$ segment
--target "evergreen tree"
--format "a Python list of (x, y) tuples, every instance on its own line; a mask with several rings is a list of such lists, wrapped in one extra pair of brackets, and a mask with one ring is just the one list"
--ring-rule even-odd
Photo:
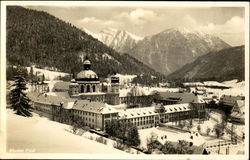
[(23, 92), (27, 89), (25, 81), (24, 74), (20, 68), (19, 68), (17, 72), (18, 73), (16, 77), (15, 75), (15, 81), (14, 85), (15, 87), (12, 91), (11, 89), (10, 98), (10, 102), (11, 106), (16, 113), (16, 114), (21, 115), (27, 117), (33, 116), (32, 115), (31, 110), (32, 108), (30, 104), (29, 105), (30, 99), (25, 95), (27, 94)]
[(192, 154), (193, 153), (193, 149), (190, 147), (188, 142), (184, 140), (179, 140), (179, 142), (176, 148), (176, 154)]
[(42, 76), (42, 83), (44, 83), (45, 79), (44, 73)]
[(33, 68), (32, 66), (30, 69), (30, 76), (29, 77), (32, 83), (33, 83), (34, 79), (34, 75), (33, 71), (34, 73)]
[(128, 129), (127, 138), (127, 143), (130, 145), (134, 146), (138, 146), (140, 144), (140, 140), (138, 130), (136, 126), (132, 126)]
[(162, 148), (162, 152), (165, 154), (175, 154), (176, 152), (176, 150), (172, 143), (173, 142), (166, 141), (163, 146)]

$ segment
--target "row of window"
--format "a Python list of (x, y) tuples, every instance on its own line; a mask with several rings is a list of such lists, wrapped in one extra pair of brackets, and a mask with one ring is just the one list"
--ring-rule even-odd
[(94, 122), (95, 120), (91, 118), (84, 117), (80, 117), (78, 116), (83, 122), (86, 121), (90, 122)]
[[(147, 116), (143, 117), (140, 117), (128, 119), (127, 119), (123, 121), (129, 122), (141, 121), (145, 120), (143, 121), (147, 120), (154, 119), (155, 116)], [(185, 116), (183, 115), (187, 116), (191, 114), (191, 112), (176, 112), (180, 114), (173, 113), (169, 114), (165, 114), (165, 119), (172, 118), (172, 117)]]
[(80, 85), (80, 92), (83, 93), (84, 93), (84, 87), (86, 90), (86, 92), (96, 92), (96, 90), (97, 86), (95, 85), (88, 85), (90, 84), (86, 85), (86, 88), (85, 85)]
[(75, 113), (79, 115), (86, 115), (91, 116), (95, 116), (95, 114), (90, 112), (83, 111), (79, 110), (74, 110)]
[(105, 113), (104, 118), (117, 117), (117, 113), (114, 113), (110, 114), (106, 114)]
[(121, 97), (120, 99), (121, 103), (127, 103), (131, 102), (138, 103), (143, 103), (150, 102), (153, 100), (149, 97), (143, 97), (138, 96), (134, 97)]
[(42, 107), (36, 107), (37, 110), (40, 111), (47, 113), (50, 113), (52, 111), (50, 109)]

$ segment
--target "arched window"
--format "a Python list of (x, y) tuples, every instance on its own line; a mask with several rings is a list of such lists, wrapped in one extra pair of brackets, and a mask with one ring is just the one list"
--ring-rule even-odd
[(87, 92), (90, 92), (90, 85), (87, 85)]
[(84, 87), (85, 86), (81, 85), (81, 91), (79, 92), (83, 93), (84, 91)]
[(96, 89), (95, 85), (93, 85), (93, 92), (97, 92), (94, 90)]

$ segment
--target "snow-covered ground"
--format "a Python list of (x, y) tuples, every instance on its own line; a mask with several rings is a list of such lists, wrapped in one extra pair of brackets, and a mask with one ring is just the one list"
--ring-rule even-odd
[[(214, 126), (219, 123), (221, 123), (223, 115), (215, 111), (211, 111), (213, 112), (210, 112), (210, 119), (206, 121), (199, 123), (198, 119), (194, 119), (192, 123), (193, 127), (189, 130), (190, 132), (181, 131), (167, 127), (163, 127), (151, 128), (139, 130), (140, 137), (141, 141), (141, 146), (145, 148), (146, 148), (147, 144), (147, 140), (151, 135), (153, 133), (157, 135), (159, 142), (163, 143), (164, 145), (165, 141), (177, 142), (180, 140), (185, 140), (189, 142), (193, 142), (194, 145), (198, 146), (203, 145), (207, 143), (209, 144), (214, 143), (218, 143), (218, 141), (231, 140), (231, 134), (230, 134), (226, 132), (225, 131), (223, 136), (219, 138), (217, 138), (214, 130)], [(244, 143), (239, 141), (239, 145), (231, 146), (230, 154), (235, 154), (239, 152), (244, 150)], [(244, 125), (234, 125), (234, 131), (237, 135), (241, 136), (244, 131)], [(215, 149), (210, 149), (209, 151), (213, 154), (217, 154), (216, 149), (218, 150), (216, 147)], [(166, 126), (175, 126), (175, 123), (171, 122), (167, 123), (166, 122)], [(227, 122), (227, 128), (231, 128), (231, 124)], [(197, 126), (200, 125), (201, 130), (198, 132)], [(209, 133), (209, 135), (207, 135), (207, 128), (211, 129)], [(225, 150), (221, 149), (221, 153), (225, 154)], [(188, 122), (190, 121), (186, 120), (186, 124), (190, 123)], [(184, 129), (188, 129), (185, 126)], [(191, 139), (191, 135), (192, 137), (194, 139)], [(164, 137), (166, 136), (167, 138)]]
[(76, 153), (99, 154), (126, 154), (126, 152), (121, 151), (117, 149), (113, 148), (113, 146), (103, 144), (71, 133), (66, 130), (70, 129), (70, 125), (62, 124), (57, 122), (51, 121), (34, 113), (33, 112), (33, 117), (27, 118), (14, 114), (12, 110), (8, 109), (7, 110), (7, 152), (19, 152), (51, 153)]
[[(41, 76), (44, 74), (46, 80), (54, 80), (59, 79), (57, 78), (61, 76), (62, 77), (69, 75), (68, 73), (53, 71), (48, 70), (44, 69), (40, 69), (35, 67), (33, 67), (33, 74), (35, 75), (37, 71), (37, 73), (40, 77)], [(29, 74), (31, 68), (32, 67), (26, 67)]]
[(222, 89), (217, 89), (207, 88), (207, 92), (211, 92), (219, 98), (223, 95), (227, 95), (238, 96), (244, 96), (245, 94), (245, 89), (243, 86), (242, 88), (238, 88)]
[(245, 87), (245, 81), (238, 82), (238, 80), (236, 79), (233, 80), (221, 82), (224, 84), (231, 87), (236, 88), (240, 88)]
[[(86, 138), (95, 140), (96, 139), (101, 137), (101, 136), (98, 135), (93, 133), (88, 132), (84, 132), (82, 136)], [(116, 143), (115, 140), (109, 139), (111, 138), (106, 138), (102, 137), (103, 139), (105, 139), (107, 143), (106, 145), (111, 147), (115, 145), (113, 144)], [(141, 152), (136, 152), (138, 151), (132, 148), (128, 149), (125, 149), (125, 151), (131, 154), (144, 154)]]
[(179, 92), (179, 88), (169, 88), (153, 87), (146, 87), (136, 86), (132, 86), (134, 87), (123, 88), (119, 90), (120, 96), (120, 97), (124, 97), (128, 95), (128, 94), (133, 92), (134, 95), (149, 95), (157, 91), (160, 92)]
[[(226, 81), (221, 83), (219, 83), (227, 86), (232, 88), (227, 89), (211, 88), (205, 87), (201, 87), (199, 88), (205, 89), (207, 93), (206, 97), (211, 98), (214, 96), (218, 96), (216, 97), (219, 98), (223, 95), (241, 96), (245, 96), (245, 81), (239, 82), (237, 81), (239, 80), (229, 80), (231, 81)], [(195, 87), (191, 87), (191, 92), (196, 90)], [(210, 93), (212, 94), (209, 94)]]
[[(158, 138), (159, 142), (161, 142), (163, 145), (165, 142), (166, 141), (177, 142), (180, 140), (185, 140), (189, 142), (193, 142), (194, 145), (198, 146), (202, 145), (205, 141), (204, 137), (200, 136), (199, 134), (197, 137), (195, 133), (191, 133), (185, 132), (187, 133), (181, 132), (167, 128), (159, 127), (157, 128), (153, 127), (155, 128), (151, 128), (139, 130), (140, 137), (141, 141), (141, 146), (145, 148), (146, 148), (147, 144), (147, 139), (150, 138), (151, 134), (152, 133), (156, 134)], [(189, 138), (192, 136), (193, 136), (193, 139)], [(167, 138), (164, 137), (167, 136)], [(162, 136), (163, 138), (163, 139), (161, 138)]]

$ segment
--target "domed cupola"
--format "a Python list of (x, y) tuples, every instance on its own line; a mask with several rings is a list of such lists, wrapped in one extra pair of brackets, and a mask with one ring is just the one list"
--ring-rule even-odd
[(99, 79), (97, 75), (94, 71), (91, 70), (91, 63), (89, 59), (87, 58), (89, 57), (86, 57), (83, 63), (84, 70), (78, 73), (77, 76), (76, 80), (80, 81), (85, 80), (90, 81), (88, 80), (94, 81), (98, 81)]
[(87, 56), (86, 57), (84, 63), (83, 61), (84, 70), (90, 70), (91, 68), (91, 63)]

